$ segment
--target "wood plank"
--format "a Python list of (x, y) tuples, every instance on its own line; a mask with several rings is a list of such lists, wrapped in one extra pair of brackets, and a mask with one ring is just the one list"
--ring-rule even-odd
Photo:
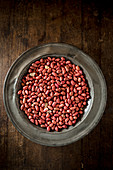
[(77, 46), (79, 48), (83, 47), (81, 45), (82, 36), (81, 38), (81, 24), (82, 20), (81, 16), (82, 18), (81, 9), (81, 0), (76, 1), (72, 0), (71, 1), (65, 0), (63, 2), (62, 14), (61, 18), (62, 17), (61, 35), (61, 42), (67, 43)]
[[(62, 5), (61, 0), (57, 1), (57, 0), (53, 1), (45, 1), (45, 14), (46, 18), (45, 33), (46, 31), (45, 41), (46, 43), (51, 42), (58, 42), (60, 41), (61, 19), (61, 15)], [(45, 161), (45, 166), (42, 168), (54, 170), (62, 169), (62, 149), (61, 147), (55, 148), (57, 147), (43, 147), (42, 152), (42, 159), (46, 160)]]
[(10, 40), (10, 35), (9, 37), (10, 32), (9, 28), (10, 26), (9, 17), (8, 13), (9, 15), (11, 4), (9, 3), (7, 3), (9, 7), (4, 8), (5, 5), (3, 1), (0, 5), (0, 16), (3, 16), (1, 17), (0, 18), (0, 52), (0, 95), (1, 93), (0, 98), (0, 159), (0, 169), (7, 169), (7, 165), (8, 159), (7, 154), (8, 154), (7, 150), (8, 152), (8, 117), (7, 117), (3, 103), (3, 95), (2, 97), (3, 91), (3, 87), (4, 79), (10, 65), (9, 52), (8, 52), (10, 48), (11, 47), (7, 46), (7, 45)]
[(63, 4), (61, 0), (56, 0), (52, 1), (45, 1), (46, 3), (45, 2), (46, 18), (46, 31), (45, 29), (46, 33), (46, 43), (51, 42), (58, 42), (60, 41), (61, 25), (62, 8)]
[[(44, 41), (45, 35), (45, 7), (43, 3), (45, 1), (30, 1), (26, 3), (25, 1), (15, 2), (15, 7), (13, 13), (14, 17), (15, 15), (14, 21), (14, 25), (12, 26), (17, 27), (14, 29), (15, 35), (14, 43), (16, 41), (18, 41), (19, 47), (19, 54), (27, 49), (31, 48), (40, 44)], [(13, 162), (12, 166), (15, 170), (18, 166), (21, 169), (44, 169), (46, 165), (43, 155), (45, 151), (45, 147), (42, 146), (34, 143), (25, 138), (17, 132), (17, 136), (14, 140), (18, 139), (18, 144), (22, 143), (20, 149), (20, 153), (21, 157), (20, 158), (19, 154), (14, 157), (13, 154), (11, 160), (13, 157), (15, 162)], [(15, 44), (14, 47), (15, 48), (18, 50), (18, 48)], [(15, 51), (16, 56), (17, 55), (17, 51)], [(12, 149), (12, 144), (10, 141), (10, 143)], [(15, 153), (15, 149), (13, 149), (14, 154)], [(16, 149), (19, 147), (15, 146)], [(25, 11), (25, 13), (22, 12)]]
[(100, 148), (100, 169), (113, 169), (113, 73), (112, 75), (113, 69), (113, 28), (113, 12), (109, 3), (109, 7), (108, 5), (105, 9), (105, 5), (103, 5), (101, 27), (101, 64), (101, 68), (104, 74), (106, 81), (107, 85), (108, 95), (107, 106), (103, 117), (102, 118), (101, 124), (100, 143), (101, 143)]
[[(83, 51), (90, 55), (100, 66), (101, 57), (100, 43), (100, 34), (101, 28), (100, 19), (101, 19), (100, 12), (100, 7), (91, 1), (90, 2), (82, 1), (82, 27), (83, 35), (82, 33), (83, 41)], [(87, 136), (82, 140), (82, 157), (83, 165), (84, 169), (98, 169), (99, 163), (100, 142), (100, 122), (95, 129)]]
[[(39, 169), (55, 169), (53, 170), (61, 169), (62, 164), (61, 163), (61, 157), (62, 155), (61, 148), (56, 148), (43, 146), (35, 144), (35, 145), (32, 143), (27, 141), (26, 144), (26, 154), (27, 152), (26, 161), (26, 166), (27, 164), (29, 168), (32, 168), (32, 164), (33, 166)], [(56, 1), (52, 3), (51, 4), (48, 0), (47, 2), (42, 4), (43, 9), (41, 9), (41, 11), (45, 11), (43, 21), (42, 18), (42, 12), (40, 18), (41, 20), (38, 24), (42, 21), (44, 25), (44, 30), (41, 38), (38, 38), (37, 36), (38, 42), (39, 44), (44, 43), (51, 42), (55, 42), (59, 40), (60, 34), (60, 20), (58, 19), (57, 18), (57, 12), (60, 13), (60, 9), (59, 6), (60, 0), (57, 4), (57, 1)], [(30, 156), (33, 151), (32, 158), (31, 160), (31, 156)], [(36, 159), (36, 155), (37, 153), (38, 160)], [(53, 17), (56, 17), (56, 18), (54, 21)], [(39, 28), (43, 30), (42, 26)], [(57, 161), (57, 167), (56, 164), (56, 159)], [(32, 20), (29, 21), (32, 22)], [(28, 29), (29, 31), (29, 26)], [(55, 5), (55, 9), (54, 7)], [(35, 15), (36, 17), (36, 14)], [(35, 149), (32, 149), (33, 148)]]
[[(5, 43), (6, 48), (3, 50), (7, 51), (7, 55), (6, 53), (3, 54), (5, 55), (7, 60), (11, 61), (10, 62), (9, 66), (21, 53), (27, 49), (32, 47), (38, 45), (38, 40), (43, 36), (44, 32), (44, 17), (42, 13), (44, 11), (43, 7), (43, 3), (42, 1), (39, 5), (39, 2), (34, 4), (33, 2), (26, 3), (23, 1), (18, 2), (16, 1), (13, 5), (13, 6), (9, 11), (7, 15), (11, 17), (7, 18), (9, 19), (10, 25), (9, 43), (8, 44), (8, 39)], [(8, 145), (7, 152), (4, 153), (8, 155), (7, 157), (8, 157), (7, 163), (8, 169), (23, 169), (24, 166), (33, 168), (38, 167), (43, 169), (44, 165), (43, 164), (44, 162), (40, 154), (42, 146), (37, 145), (24, 138), (21, 134), (19, 134), (12, 124), (8, 118)], [(6, 61), (4, 59), (4, 70), (6, 66)], [(38, 161), (36, 161), (36, 160), (36, 155), (37, 153)], [(32, 153), (32, 160), (31, 158), (31, 154), (33, 151), (34, 155)], [(6, 20), (7, 19), (5, 15), (4, 20)], [(8, 37), (5, 37), (5, 41), (6, 39)], [(7, 56), (9, 56), (9, 58), (7, 59)], [(5, 6), (2, 7), (6, 8)]]
[[(19, 10), (19, 8), (21, 12), (20, 4), (18, 3), (17, 5), (15, 2), (11, 3), (11, 0), (10, 2), (10, 6), (12, 3), (12, 5), (8, 14), (9, 18), (10, 25), (9, 29), (10, 31), (9, 38), (10, 36), (9, 43), (7, 41), (7, 46), (9, 50), (8, 49), (8, 54), (10, 63), (9, 67), (15, 59), (26, 49), (25, 43), (22, 42), (22, 31), (23, 29), (23, 34), (26, 34), (26, 31), (24, 30), (25, 24), (25, 20), (24, 16), (25, 15), (21, 13), (21, 17), (24, 18), (18, 21), (18, 16), (20, 15)], [(16, 169), (22, 167), (22, 166), (24, 163), (24, 138), (15, 128), (9, 119), (8, 120), (8, 147), (7, 154), (8, 159), (7, 163), (8, 169)], [(21, 29), (21, 33), (20, 32)], [(19, 35), (21, 34), (21, 36)]]
[[(82, 40), (81, 33), (81, 20), (82, 22), (81, 13), (81, 1), (71, 1), (65, 0), (67, 1), (63, 1), (62, 16), (61, 34), (61, 42), (63, 42), (71, 44), (76, 46), (80, 48), (82, 47), (81, 44)], [(79, 141), (67, 146), (63, 147), (62, 148), (62, 169), (69, 170), (77, 170), (81, 169), (82, 165), (81, 154), (81, 140), (79, 140)]]

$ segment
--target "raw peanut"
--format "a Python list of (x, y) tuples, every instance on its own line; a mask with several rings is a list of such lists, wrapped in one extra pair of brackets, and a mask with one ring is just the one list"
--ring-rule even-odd
[(84, 100), (84, 97), (80, 96), (78, 96), (79, 99)]
[(56, 125), (55, 130), (56, 131), (58, 132), (58, 127)]
[(29, 114), (28, 119), (32, 119), (32, 116), (30, 115)]
[(25, 103), (25, 108), (28, 108), (29, 107), (27, 103)]
[(22, 90), (19, 90), (18, 92), (19, 96), (22, 92)]
[(43, 112), (43, 108), (41, 106), (40, 108), (40, 112)]
[(20, 104), (23, 104), (23, 102), (24, 101), (20, 100)]
[[(36, 98), (38, 97), (35, 95), (31, 97), (33, 98), (31, 99)], [(33, 101), (33, 100), (32, 99), (32, 101)]]
[(71, 96), (73, 96), (73, 91), (72, 91), (68, 94)]
[(50, 131), (50, 127), (48, 125), (47, 130), (48, 131)]
[(53, 123), (52, 123), (48, 126), (51, 127), (53, 126)]
[(40, 127), (45, 128), (45, 125), (40, 125)]
[(67, 87), (67, 84), (63, 84), (63, 87)]
[(47, 107), (51, 110), (53, 110), (53, 107), (49, 106)]
[(47, 119), (43, 116), (40, 117), (44, 120)]
[(75, 98), (74, 97), (73, 95), (71, 98), (71, 99), (73, 102)]
[(34, 123), (34, 119), (30, 119), (31, 122)]
[(79, 72), (80, 68), (77, 64), (76, 69), (77, 70), (78, 70)]
[(59, 96), (60, 93), (56, 92), (55, 91), (54, 96)]
[(79, 90), (78, 94), (81, 94), (82, 92), (82, 90)]
[(43, 63), (43, 58), (41, 58), (40, 61), (41, 62)]
[(64, 104), (68, 107), (70, 105), (67, 103)]
[(56, 118), (54, 116), (50, 117), (54, 120), (56, 120)]
[(72, 125), (72, 123), (69, 119), (69, 125)]
[(63, 123), (61, 122), (59, 122), (59, 125), (63, 125)]
[(52, 85), (52, 90), (55, 91), (55, 87), (56, 86)]
[(63, 90), (61, 93), (64, 97), (65, 93)]
[(32, 113), (37, 114), (38, 112), (34, 110), (33, 109)]
[(28, 103), (32, 101), (32, 98), (31, 98), (27, 100)]
[(48, 103), (49, 105), (53, 105), (51, 104), (54, 102), (50, 101)]
[(77, 116), (74, 116), (73, 119), (77, 119)]
[(76, 112), (72, 115), (74, 116), (78, 115), (78, 112)]
[(59, 120), (62, 121), (63, 120), (61, 116), (59, 116)]
[(46, 121), (50, 121), (51, 119), (50, 118), (46, 118)]
[(50, 91), (48, 90), (44, 93), (47, 95), (48, 95)]
[(26, 101), (26, 98), (23, 98), (23, 103), (27, 102)]
[(59, 107), (60, 108), (64, 106), (64, 104), (60, 104)]
[(81, 90), (81, 87), (77, 87), (77, 90)]
[(81, 107), (81, 103), (78, 103), (78, 107), (80, 108)]
[(69, 98), (68, 100), (68, 104), (71, 104), (71, 100)]
[(59, 117), (59, 115), (58, 114), (54, 114), (54, 117)]
[(38, 67), (37, 64), (33, 63), (32, 66), (34, 67)]
[(67, 95), (67, 99), (70, 99), (70, 96), (68, 92)]
[(62, 126), (64, 129), (68, 127), (65, 125)]
[(40, 61), (36, 61), (35, 64), (40, 64)]
[(62, 70), (62, 74), (65, 74), (66, 72), (65, 68), (63, 66)]
[(84, 93), (82, 93), (81, 96), (85, 97), (87, 95)]
[(71, 76), (67, 76), (69, 77), (67, 78), (71, 80), (73, 78)]
[(69, 87), (67, 87), (67, 93), (69, 93), (70, 89), (69, 91)]
[(34, 114), (33, 117), (34, 119), (40, 117), (36, 114)]
[(69, 117), (72, 122), (73, 118), (73, 117), (71, 116)]
[(83, 111), (79, 111), (80, 114), (83, 114)]
[(86, 102), (83, 102), (83, 105), (86, 105)]
[(53, 90), (50, 94), (51, 97), (55, 96), (54, 95)]
[(76, 69), (76, 66), (74, 64), (72, 65), (74, 70)]
[(72, 124), (75, 124), (76, 122), (76, 120), (74, 120), (73, 119)]
[(52, 123), (56, 125), (56, 121), (54, 120), (52, 120)]
[(33, 92), (30, 94), (31, 96), (35, 95), (35, 92)]
[(30, 109), (29, 107), (28, 112), (31, 112), (31, 108)]
[(55, 85), (58, 89), (59, 87), (59, 86), (56, 82)]
[(77, 108), (75, 107), (70, 107), (70, 110), (75, 110)]
[(50, 99), (51, 101), (51, 97), (47, 97), (48, 102)]
[(60, 103), (60, 99), (58, 97), (56, 100), (56, 103)]
[(68, 122), (69, 120), (69, 118), (67, 118), (66, 117), (65, 122)]
[(83, 85), (82, 90), (85, 90), (86, 88), (86, 86), (84, 86)]
[(36, 111), (39, 111), (39, 107), (36, 105), (35, 107)]
[(79, 82), (81, 82), (81, 78), (79, 76), (78, 81)]
[(55, 129), (55, 125), (54, 124), (51, 128), (53, 131)]
[(66, 106), (64, 106), (64, 110), (67, 110), (69, 108)]
[(52, 75), (56, 77), (57, 77), (57, 74), (54, 72), (52, 72)]
[(72, 81), (71, 79), (71, 83), (74, 87), (75, 83), (73, 80)]
[(48, 60), (51, 61), (52, 60), (51, 57), (48, 57)]
[(54, 108), (56, 106), (56, 102), (53, 102), (52, 105)]
[(75, 75), (76, 77), (80, 76), (80, 73), (76, 73)]
[(22, 104), (20, 109), (23, 110), (24, 109), (24, 105)]

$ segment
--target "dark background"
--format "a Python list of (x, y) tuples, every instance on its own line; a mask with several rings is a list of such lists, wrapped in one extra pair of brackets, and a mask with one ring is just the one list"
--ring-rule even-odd
[[(30, 1), (22, 0), (0, 0), (0, 169), (19, 170), (77, 170), (81, 169), (90, 170), (106, 170), (113, 169), (113, 11), (112, 9), (113, 5), (108, 0), (104, 2), (98, 0), (98, 2), (91, 0), (87, 1), (83, 0), (44, 0), (28, 0)], [(6, 74), (13, 61), (23, 52), (28, 49), (37, 45), (40, 45), (49, 42), (65, 42), (77, 46), (92, 57), (98, 64), (102, 70), (106, 80), (108, 89), (108, 99), (106, 108), (103, 116), (96, 128), (87, 136), (73, 144), (61, 147), (49, 147), (36, 144), (23, 137), (14, 127), (8, 118), (5, 111), (2, 98), (3, 82)]]

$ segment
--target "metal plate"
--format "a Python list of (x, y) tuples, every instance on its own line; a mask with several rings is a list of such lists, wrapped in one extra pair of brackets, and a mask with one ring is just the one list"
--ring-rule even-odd
[[(41, 46), (35, 47), (29, 50), (24, 53), (13, 63), (8, 72), (5, 79), (3, 93), (4, 103), (7, 114), (15, 127), (22, 135), (26, 137), (32, 141), (43, 145), (52, 146), (60, 146), (69, 144), (78, 140), (88, 134), (97, 124), (102, 116), (103, 113), (105, 108), (107, 96), (107, 90), (105, 80), (103, 75), (100, 69), (94, 60), (93, 60), (86, 54), (74, 46), (62, 43), (49, 43), (51, 44), (46, 44)], [(88, 102), (88, 105), (83, 116), (82, 116), (81, 120), (79, 120), (75, 126), (71, 126), (67, 129), (65, 129), (60, 132), (47, 132), (46, 129), (41, 128), (34, 125), (34, 124), (30, 123), (23, 111), (22, 112), (19, 108), (19, 98), (16, 92), (20, 89), (21, 85), (20, 84), (22, 76), (26, 73), (28, 68), (32, 62), (46, 56), (52, 56), (59, 57), (63, 56), (67, 58), (73, 62), (75, 64), (77, 64), (81, 66), (86, 76), (90, 88), (90, 92), (91, 98)]]

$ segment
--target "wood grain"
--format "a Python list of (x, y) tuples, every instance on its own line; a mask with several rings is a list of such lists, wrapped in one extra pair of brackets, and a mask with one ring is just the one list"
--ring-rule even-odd
[[(3, 170), (43, 170), (72, 170), (87, 169), (91, 170), (96, 169), (113, 169), (113, 97), (113, 47), (113, 13), (111, 4), (93, 1), (79, 0), (40, 0), (26, 0), (28, 1), (20, 0), (4, 0), (6, 1), (1, 0), (0, 3), (0, 72), (0, 143), (0, 169)], [(107, 106), (103, 116), (100, 122), (94, 130), (86, 137), (72, 144), (61, 147), (49, 147), (36, 144), (23, 137), (14, 127), (8, 118), (6, 114), (2, 99), (3, 83), (6, 74), (13, 61), (23, 52), (28, 49), (48, 42), (65, 42), (76, 46), (91, 56), (100, 66), (105, 76), (108, 89), (108, 97)]]

